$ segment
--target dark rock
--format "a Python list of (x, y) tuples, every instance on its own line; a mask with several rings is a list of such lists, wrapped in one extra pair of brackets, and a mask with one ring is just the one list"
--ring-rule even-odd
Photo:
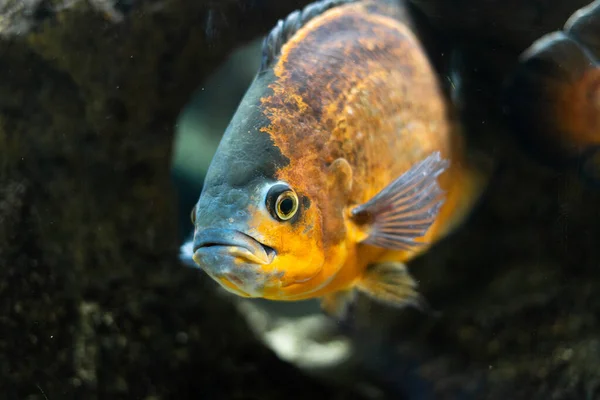
[(262, 1), (259, 8), (255, 2), (166, 0), (162, 1), (17, 1), (3, 2), (0, 17), (0, 265), (0, 391), (2, 399), (185, 399), (356, 398), (352, 395), (315, 382), (279, 360), (253, 337), (233, 307), (216, 297), (201, 273), (181, 266), (177, 258), (179, 241), (170, 176), (170, 157), (175, 119), (190, 95), (235, 45), (266, 32), (277, 19), (298, 6), (298, 2)]

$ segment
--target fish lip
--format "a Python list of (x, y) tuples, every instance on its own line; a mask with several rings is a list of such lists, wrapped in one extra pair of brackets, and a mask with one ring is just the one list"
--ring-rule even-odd
[(229, 254), (236, 257), (242, 258), (252, 263), (264, 265), (272, 263), (276, 251), (270, 247), (263, 244), (252, 237), (240, 231), (232, 229), (224, 229), (208, 228), (197, 233), (194, 242), (193, 253), (213, 247), (227, 248)]

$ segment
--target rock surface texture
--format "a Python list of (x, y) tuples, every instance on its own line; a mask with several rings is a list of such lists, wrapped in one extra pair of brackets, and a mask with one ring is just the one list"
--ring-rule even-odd
[(217, 298), (201, 273), (181, 266), (177, 258), (179, 243), (174, 196), (169, 174), (174, 122), (190, 95), (235, 46), (264, 33), (281, 17), (304, 4), (300, 2), (168, 0), (160, 1), (64, 1), (18, 0), (0, 2), (0, 398), (8, 400), (67, 399), (304, 399), (317, 396), (342, 399), (359, 397), (318, 384), (278, 359), (254, 339), (232, 305)]

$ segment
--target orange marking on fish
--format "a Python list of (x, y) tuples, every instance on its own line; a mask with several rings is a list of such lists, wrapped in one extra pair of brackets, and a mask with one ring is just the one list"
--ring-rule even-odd
[(569, 84), (560, 85), (558, 99), (553, 107), (561, 130), (571, 132), (570, 139), (575, 143), (581, 146), (600, 143), (600, 67), (585, 71), (577, 81)]

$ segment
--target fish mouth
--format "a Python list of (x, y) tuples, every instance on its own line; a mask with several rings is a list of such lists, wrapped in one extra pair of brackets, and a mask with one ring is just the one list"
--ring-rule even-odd
[(205, 229), (197, 234), (194, 240), (194, 248), (193, 246), (194, 259), (200, 252), (220, 250), (231, 256), (248, 261), (254, 264), (266, 265), (271, 263), (276, 253), (274, 249), (261, 243), (252, 237), (242, 232), (231, 229)]

